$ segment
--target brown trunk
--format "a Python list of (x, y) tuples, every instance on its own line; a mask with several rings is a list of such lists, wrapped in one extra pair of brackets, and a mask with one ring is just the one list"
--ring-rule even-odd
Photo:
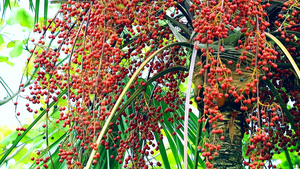
[[(222, 145), (221, 146), (221, 148), (219, 152), (219, 156), (213, 158), (212, 165), (218, 169), (242, 169), (243, 156), (242, 151), (242, 140), (244, 135), (243, 122), (242, 116), (240, 112), (236, 119), (233, 121), (234, 125), (230, 125), (232, 122), (232, 113), (229, 109), (228, 111), (224, 111), (222, 112), (224, 119), (222, 122), (218, 122), (217, 130), (218, 129), (223, 129), (223, 136), (226, 138), (218, 144)], [(210, 133), (210, 139), (209, 137), (210, 142), (212, 142), (214, 138), (214, 134)], [(228, 131), (231, 130), (230, 132)]]
[[(217, 121), (217, 129), (222, 129), (223, 131), (224, 140), (213, 138), (216, 137), (220, 137), (221, 135), (212, 133), (212, 127), (208, 125), (209, 135), (208, 142), (211, 143), (220, 144), (221, 146), (220, 152), (218, 150), (219, 155), (213, 158), (213, 161), (210, 161), (213, 165), (214, 168), (221, 169), (242, 169), (243, 167), (242, 141), (244, 134), (246, 126), (245, 121), (245, 113), (240, 111), (240, 104), (235, 104), (232, 97), (227, 98), (223, 97), (223, 99), (217, 99), (217, 105), (219, 106), (219, 110), (223, 116), (223, 121)], [(246, 72), (242, 75), (239, 75), (234, 71), (235, 67), (231, 65), (225, 65), (232, 70), (232, 76), (233, 80), (231, 84), (235, 86), (237, 90), (238, 89), (243, 88), (251, 75), (251, 74)], [(197, 87), (199, 85), (204, 86), (204, 75), (199, 75), (200, 67), (195, 64), (194, 70), (193, 83), (195, 87), (194, 95), (196, 99), (198, 95), (203, 99), (203, 87), (200, 91)], [(200, 114), (203, 114), (204, 105), (202, 101), (198, 101), (195, 99), (197, 103), (198, 109), (200, 112)], [(224, 57), (236, 55), (239, 56), (239, 53), (233, 51), (233, 53), (227, 53)], [(200, 60), (197, 58), (196, 63)], [(224, 92), (223, 90), (218, 92)]]
[[(219, 121), (217, 126), (216, 129), (222, 129), (223, 131), (223, 136), (226, 138), (223, 140), (219, 140), (217, 143), (221, 145), (221, 149), (218, 151), (219, 155), (219, 156), (214, 157), (212, 163), (214, 168), (221, 169), (242, 169), (243, 167), (242, 141), (244, 135), (245, 129), (245, 118), (242, 113), (230, 108), (231, 107), (226, 107), (226, 109), (222, 107), (221, 111), (223, 115), (223, 121)], [(208, 141), (209, 143), (213, 143), (216, 139), (214, 138), (215, 134), (212, 133), (212, 129), (211, 124), (208, 128), (210, 134), (209, 135)], [(198, 102), (197, 105), (199, 107), (203, 107), (203, 103)], [(233, 119), (232, 115), (237, 112), (237, 117)], [(201, 111), (201, 108), (198, 110)]]

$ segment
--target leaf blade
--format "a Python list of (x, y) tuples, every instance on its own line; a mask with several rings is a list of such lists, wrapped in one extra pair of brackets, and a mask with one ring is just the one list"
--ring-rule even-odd
[(9, 54), (11, 58), (15, 58), (21, 55), (23, 50), (23, 42), (21, 41), (17, 41), (14, 46), (12, 50)]
[(39, 8), (40, 4), (39, 6), (40, 2), (39, 0), (36, 0), (35, 13), (34, 23), (38, 23), (39, 13)]

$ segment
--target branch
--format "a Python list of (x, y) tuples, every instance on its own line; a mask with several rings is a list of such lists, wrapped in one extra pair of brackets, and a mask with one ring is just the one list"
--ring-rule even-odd
[[(190, 91), (191, 93), (192, 80), (194, 69), (195, 60), (197, 53), (197, 48), (196, 50), (194, 46), (193, 50), (192, 56), (190, 64), (189, 74), (188, 81), (187, 92), (185, 100), (185, 107), (184, 124), (184, 168), (187, 169), (188, 167), (188, 155), (187, 151), (188, 133), (188, 125), (189, 113)], [(193, 45), (196, 46), (200, 43), (197, 41)]]
[[(120, 95), (109, 116), (106, 120), (106, 121), (98, 137), (96, 142), (97, 148), (98, 149), (100, 141), (102, 140), (102, 138), (107, 131), (110, 123), (118, 108), (122, 101), (123, 96), (124, 96), (128, 89), (140, 72), (148, 62), (158, 54), (163, 51), (174, 46), (190, 46), (190, 43), (184, 42), (177, 42), (179, 43), (175, 43), (169, 44), (161, 48), (148, 57), (135, 72), (129, 81)], [(97, 150), (93, 149), (89, 157), (89, 159), (85, 168), (85, 169), (89, 169), (92, 163), (93, 158)]]

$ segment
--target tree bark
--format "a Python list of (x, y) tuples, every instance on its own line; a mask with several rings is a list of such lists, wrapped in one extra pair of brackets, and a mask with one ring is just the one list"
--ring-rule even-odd
[[(245, 128), (247, 128), (245, 122), (245, 118), (243, 112), (237, 111), (233, 108), (228, 106), (225, 108), (221, 108), (220, 110), (223, 116), (223, 121), (219, 121), (217, 127), (214, 129), (222, 129), (223, 131), (222, 135), (226, 138), (223, 140), (218, 139), (217, 143), (221, 145), (221, 149), (218, 151), (219, 155), (214, 157), (212, 161), (213, 167), (219, 169), (242, 169), (243, 159), (242, 141), (244, 136)], [(215, 136), (212, 132), (212, 127), (210, 124), (208, 127), (209, 134), (208, 143), (212, 143), (216, 140)], [(197, 102), (198, 110), (203, 112), (203, 102)], [(236, 119), (232, 116), (235, 112), (237, 114)], [(215, 135), (220, 137), (220, 134)], [(235, 104), (234, 102), (230, 104)]]
[[(240, 104), (234, 103), (233, 95), (228, 98), (223, 98), (222, 105), (216, 104), (219, 106), (219, 110), (223, 116), (223, 121), (218, 121), (216, 129), (222, 129), (223, 131), (224, 140), (213, 138), (216, 137), (220, 137), (222, 134), (212, 134), (212, 126), (208, 124), (207, 128), (209, 133), (208, 143), (216, 143), (221, 145), (221, 148), (218, 152), (219, 155), (214, 157), (212, 161), (209, 161), (213, 164), (213, 168), (222, 169), (243, 169), (243, 161), (242, 140), (244, 135), (245, 129), (247, 125), (245, 121), (245, 113), (240, 110)], [(195, 64), (194, 71), (193, 79), (193, 83), (195, 87), (194, 94), (198, 109), (200, 112), (200, 114), (203, 114), (204, 103), (202, 101), (203, 97), (203, 88), (199, 89), (197, 85), (204, 86), (204, 74), (199, 76), (200, 67)], [(232, 74), (233, 79), (232, 84), (238, 89), (245, 87), (245, 84), (250, 76), (250, 73), (244, 73), (243, 75), (239, 75), (233, 71), (236, 68), (232, 65), (226, 65), (226, 67), (231, 69), (233, 73)], [(234, 51), (231, 53), (224, 53), (225, 57), (234, 55), (239, 56), (238, 52)], [(199, 101), (196, 100), (197, 96), (200, 96), (202, 99)], [(197, 58), (196, 63), (200, 60)], [(201, 119), (204, 116), (200, 116)]]
[[(243, 113), (239, 112), (237, 117), (233, 120), (233, 124), (230, 132), (229, 126), (232, 121), (232, 111), (228, 110), (226, 110), (222, 112), (224, 119), (223, 121), (219, 122), (216, 128), (217, 129), (222, 129), (223, 131), (223, 135), (225, 139), (219, 143), (221, 145), (221, 149), (218, 151), (219, 155), (219, 156), (214, 157), (212, 163), (214, 168), (221, 169), (242, 169), (243, 156), (242, 151), (242, 140), (244, 135), (243, 118), (242, 114)], [(210, 134), (210, 139), (209, 137), (210, 142), (212, 142), (214, 138), (214, 133), (213, 135), (211, 131)]]

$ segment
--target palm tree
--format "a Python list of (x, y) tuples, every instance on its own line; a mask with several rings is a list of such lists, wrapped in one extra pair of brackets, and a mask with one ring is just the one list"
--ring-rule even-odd
[[(33, 103), (44, 102), (40, 109), (36, 111), (37, 117), (12, 143), (9, 149), (4, 148), (0, 163), (6, 162), (14, 148), (27, 144), (33, 147), (21, 160), (31, 155), (34, 162), (32, 168), (41, 166), (53, 168), (161, 168), (204, 168), (239, 169), (248, 166), (252, 168), (273, 167), (272, 159), (286, 160), (286, 164), (290, 169), (297, 163), (289, 157), (294, 155), (293, 150), (300, 151), (296, 146), (298, 133), (298, 95), (297, 91), (299, 74), (298, 61), (299, 28), (294, 24), (298, 17), (299, 5), (291, 0), (288, 4), (278, 1), (267, 2), (255, 1), (246, 3), (238, 1), (166, 1), (95, 1), (67, 1), (46, 26), (37, 25), (33, 32), (40, 32), (42, 36), (29, 59), (35, 64), (33, 74), (36, 79), (32, 87), (32, 94), (27, 99)], [(34, 131), (35, 124), (44, 127), (44, 140), (33, 140), (23, 138)], [(289, 98), (296, 103), (289, 111), (287, 105)], [(273, 154), (284, 150), (284, 157), (277, 157)], [(45, 50), (41, 47), (52, 43), (53, 39), (56, 43)], [(198, 110), (193, 112), (189, 107), (193, 102)], [(29, 154), (38, 148), (37, 154)], [(283, 65), (292, 69), (282, 69)], [(44, 142), (47, 148), (41, 148)], [(35, 111), (28, 106), (28, 111)]]

